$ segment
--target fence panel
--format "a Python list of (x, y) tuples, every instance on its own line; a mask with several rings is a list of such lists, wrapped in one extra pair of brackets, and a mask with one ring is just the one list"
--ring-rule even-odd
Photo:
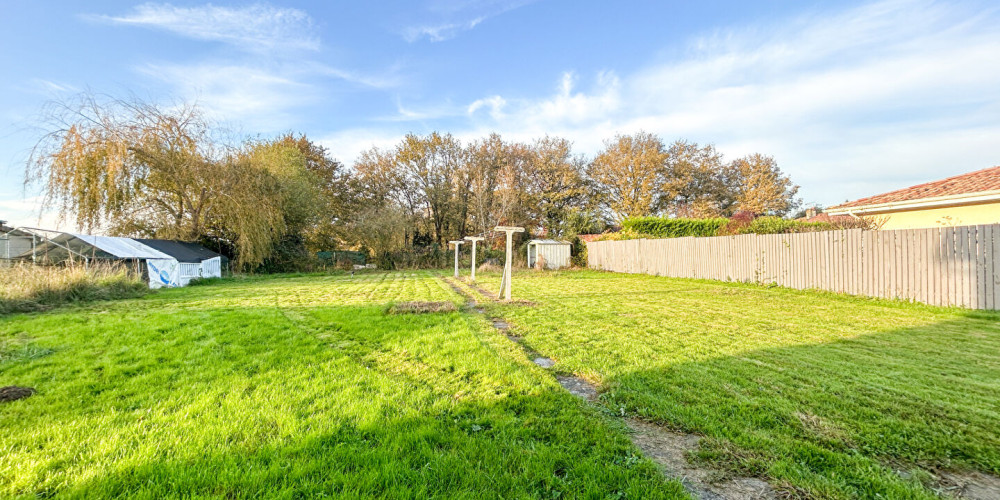
[(650, 274), (666, 276), (775, 284), (800, 289), (812, 288), (873, 297), (903, 299), (937, 305), (956, 305), (974, 309), (1000, 309), (1000, 224), (906, 230), (880, 231), (847, 230), (794, 234), (725, 236), (705, 238), (688, 237), (669, 239), (588, 242), (588, 263), (591, 268), (617, 272)]

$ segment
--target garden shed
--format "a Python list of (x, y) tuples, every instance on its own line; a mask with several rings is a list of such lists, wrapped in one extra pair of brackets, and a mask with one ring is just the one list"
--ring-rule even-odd
[(527, 249), (527, 264), (529, 268), (540, 267), (546, 269), (558, 269), (570, 266), (571, 258), (571, 242), (548, 239), (533, 239), (528, 242)]

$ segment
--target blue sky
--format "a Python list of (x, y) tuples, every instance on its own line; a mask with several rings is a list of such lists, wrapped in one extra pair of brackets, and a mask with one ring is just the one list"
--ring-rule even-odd
[(1000, 164), (1000, 8), (995, 1), (698, 1), (575, 1), (275, 2), (151, 3), (5, 0), (0, 6), (0, 114), (0, 218), (23, 224), (57, 225), (50, 213), (39, 218), (37, 192), (22, 188), (24, 159), (40, 133), (37, 120), (44, 103), (86, 90), (117, 96), (134, 94), (153, 101), (194, 100), (215, 118), (244, 133), (270, 135), (287, 131), (302, 132), (328, 146), (335, 157), (349, 164), (364, 148), (393, 145), (404, 133), (442, 131), (470, 140), (496, 130), (511, 139), (527, 140), (549, 134), (572, 139), (577, 153), (594, 154), (612, 135), (647, 130), (663, 137), (715, 144), (729, 159), (753, 152), (773, 154), (807, 201), (827, 205), (928, 180)]

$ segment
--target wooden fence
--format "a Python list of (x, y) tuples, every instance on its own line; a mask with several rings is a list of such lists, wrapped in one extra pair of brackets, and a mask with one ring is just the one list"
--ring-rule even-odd
[(1000, 309), (1000, 224), (907, 230), (863, 231), (859, 229), (776, 235), (745, 235), (698, 238), (691, 237), (649, 240), (602, 241), (588, 243), (588, 263), (591, 268), (618, 272), (650, 274), (664, 276), (775, 284), (800, 289), (818, 289), (872, 297), (905, 299), (936, 305), (965, 307), (975, 309)]

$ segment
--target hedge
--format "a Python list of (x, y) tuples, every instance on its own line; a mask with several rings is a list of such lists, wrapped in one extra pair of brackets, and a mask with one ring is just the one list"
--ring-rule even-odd
[(689, 236), (700, 237), (740, 234), (777, 234), (833, 230), (843, 228), (829, 223), (811, 223), (769, 216), (746, 220), (719, 218), (696, 219), (657, 217), (637, 217), (625, 219), (622, 225), (622, 231), (615, 233), (609, 233), (601, 237), (600, 240), (617, 240), (685, 237)]
[(626, 218), (622, 225), (622, 231), (659, 238), (668, 238), (690, 236), (716, 236), (727, 223), (729, 219), (723, 218), (691, 219), (685, 218), (644, 217)]

